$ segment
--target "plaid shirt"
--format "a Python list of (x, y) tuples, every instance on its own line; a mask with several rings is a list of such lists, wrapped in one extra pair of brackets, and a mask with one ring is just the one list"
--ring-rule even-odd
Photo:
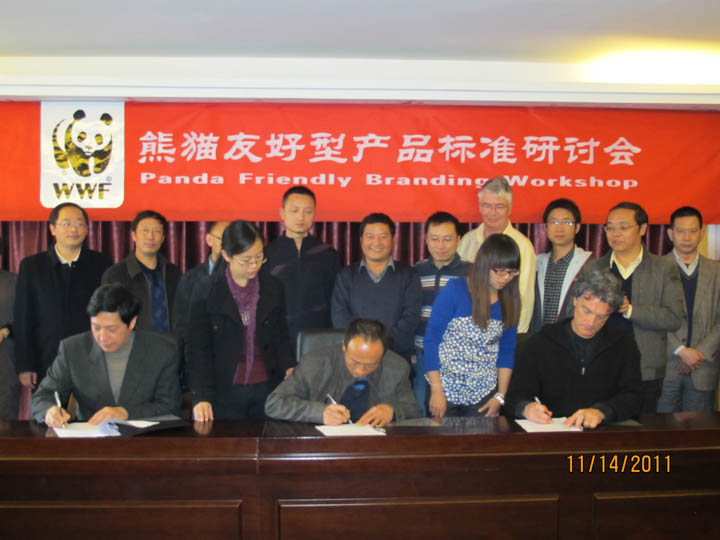
[(557, 321), (560, 300), (563, 281), (568, 268), (575, 252), (575, 245), (570, 251), (556, 262), (553, 261), (552, 253), (548, 258), (547, 268), (543, 285), (544, 286), (543, 309), (543, 325), (552, 324)]

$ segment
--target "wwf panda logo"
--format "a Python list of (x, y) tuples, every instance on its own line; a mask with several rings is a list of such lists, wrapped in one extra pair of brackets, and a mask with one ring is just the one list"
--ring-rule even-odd
[(79, 176), (86, 177), (103, 172), (108, 166), (112, 150), (112, 115), (103, 112), (99, 120), (88, 120), (84, 111), (79, 109), (73, 115), (73, 119), (64, 130), (60, 137), (61, 125), (67, 122), (66, 118), (62, 120), (54, 127), (52, 138), (55, 160), (58, 166), (64, 169), (71, 167)]

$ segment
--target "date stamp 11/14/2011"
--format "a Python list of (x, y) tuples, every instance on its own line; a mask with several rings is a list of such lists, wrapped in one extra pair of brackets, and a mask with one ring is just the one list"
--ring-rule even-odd
[(671, 467), (671, 459), (669, 454), (580, 454), (567, 456), (569, 473), (591, 473), (595, 472), (608, 473), (670, 473)]

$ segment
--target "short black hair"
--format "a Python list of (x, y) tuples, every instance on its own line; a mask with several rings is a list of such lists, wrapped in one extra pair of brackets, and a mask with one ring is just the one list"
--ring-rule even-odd
[(167, 219), (163, 215), (156, 211), (152, 210), (143, 210), (137, 214), (131, 224), (130, 228), (132, 232), (136, 232), (139, 222), (145, 219), (151, 218), (156, 220), (162, 224), (164, 235), (167, 231)]
[(244, 252), (251, 248), (258, 240), (263, 241), (263, 237), (256, 227), (250, 222), (242, 220), (235, 220), (226, 227), (223, 233), (221, 243), (222, 250), (230, 257)]
[(645, 210), (639, 204), (632, 202), (620, 202), (613, 207), (609, 210), (608, 215), (615, 210), (620, 209), (626, 209), (630, 210), (634, 212), (634, 217), (638, 225), (641, 226), (648, 223), (648, 216)]
[(386, 327), (379, 321), (373, 319), (357, 318), (350, 322), (343, 337), (343, 344), (346, 348), (350, 341), (356, 337), (361, 337), (363, 341), (368, 342), (380, 341), (382, 343), (384, 352), (388, 349), (388, 333)]
[(49, 224), (55, 225), (59, 217), (60, 211), (64, 208), (68, 207), (72, 207), (76, 208), (82, 212), (86, 225), (89, 225), (89, 218), (86, 210), (77, 204), (72, 202), (65, 202), (60, 204), (59, 204), (52, 209), (49, 216)]
[(564, 198), (560, 198), (552, 201), (547, 205), (543, 214), (543, 222), (547, 223), (549, 215), (552, 211), (559, 208), (564, 209), (571, 213), (577, 226), (581, 223), (581, 213), (577, 205), (572, 200)]
[(445, 223), (450, 223), (454, 225), (456, 233), (459, 235), (459, 226), (460, 228), (459, 220), (453, 215), (448, 212), (442, 211), (438, 211), (430, 216), (425, 223), (424, 230), (427, 235), (428, 230), (431, 225), (437, 225)]
[(702, 229), (703, 223), (703, 219), (700, 211), (693, 207), (689, 206), (684, 206), (677, 209), (671, 214), (669, 227), (674, 229), (674, 222), (677, 218), (686, 217), (695, 217), (699, 220), (699, 224)]
[(117, 313), (125, 325), (129, 325), (133, 318), (139, 314), (141, 302), (130, 290), (118, 283), (113, 283), (99, 286), (94, 292), (87, 307), (87, 312), (90, 317), (94, 317), (101, 312)]
[(283, 209), (286, 204), (289, 197), (294, 194), (308, 196), (312, 198), (314, 204), (316, 204), (316, 197), (313, 191), (308, 188), (304, 186), (293, 186), (286, 191), (283, 196), (282, 201), (282, 205)]
[(372, 213), (364, 217), (360, 225), (360, 236), (362, 236), (367, 225), (380, 223), (388, 226), (392, 236), (396, 235), (395, 234), (395, 224), (392, 220), (387, 214), (381, 213)]

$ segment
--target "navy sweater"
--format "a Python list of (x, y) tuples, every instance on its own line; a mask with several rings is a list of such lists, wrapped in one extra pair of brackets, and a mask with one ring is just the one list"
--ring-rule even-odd
[(386, 326), (393, 339), (393, 350), (409, 361), (414, 349), (414, 335), (420, 319), (422, 292), (417, 272), (405, 263), (394, 261), (395, 269), (388, 268), (381, 281), (377, 284), (373, 282), (365, 268), (360, 268), (359, 261), (342, 269), (337, 277), (332, 297), (332, 320), (334, 328), (346, 328), (353, 319), (360, 317), (379, 320)]

